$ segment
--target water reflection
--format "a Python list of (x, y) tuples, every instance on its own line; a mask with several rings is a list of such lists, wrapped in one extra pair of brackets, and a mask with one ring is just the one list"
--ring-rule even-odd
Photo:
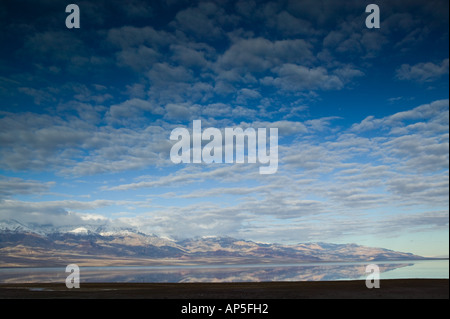
[[(316, 263), (314, 264), (279, 265), (245, 265), (223, 266), (196, 266), (142, 267), (80, 267), (81, 282), (157, 282), (161, 283), (196, 282), (257, 282), (280, 281), (328, 281), (341, 280), (364, 279), (367, 275), (364, 268), (370, 263)], [(68, 275), (63, 268), (2, 268), (0, 272), (0, 283), (64, 282)], [(378, 263), (382, 276), (389, 277), (389, 273), (395, 274), (402, 279), (402, 273), (411, 273), (411, 269), (418, 266), (423, 268), (424, 261), (414, 262), (394, 262)], [(448, 279), (448, 260), (439, 266), (434, 260), (434, 268), (441, 272), (446, 270)], [(419, 274), (409, 278), (420, 278)], [(433, 261), (428, 261), (428, 269)]]

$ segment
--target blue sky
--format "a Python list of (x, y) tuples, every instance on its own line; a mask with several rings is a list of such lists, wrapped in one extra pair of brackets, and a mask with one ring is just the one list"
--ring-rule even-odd
[[(309, 241), (365, 244), (431, 256), (448, 255), (448, 171), (449, 161), (448, 118), (449, 34), (448, 1), (110, 1), (74, 1), (80, 8), (81, 29), (66, 29), (65, 1), (4, 1), (0, 2), (0, 218), (13, 220), (44, 227), (51, 225), (68, 229), (101, 225), (132, 226), (143, 232), (174, 238), (218, 235), (267, 242), (294, 243)], [(170, 160), (170, 132), (177, 127), (192, 128), (192, 121), (200, 119), (204, 127), (279, 128), (279, 166), (276, 174), (260, 175), (256, 164), (173, 164)], [(365, 6), (376, 2), (381, 12), (381, 29), (365, 28)]]

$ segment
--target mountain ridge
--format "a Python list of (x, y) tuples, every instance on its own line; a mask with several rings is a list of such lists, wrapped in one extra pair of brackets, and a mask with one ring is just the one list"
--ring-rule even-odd
[(53, 232), (35, 232), (33, 228), (14, 220), (0, 221), (0, 264), (4, 267), (17, 267), (58, 265), (71, 262), (94, 266), (99, 265), (197, 264), (281, 263), (355, 261), (367, 261), (418, 260), (427, 258), (409, 253), (395, 251), (383, 248), (362, 246), (353, 243), (347, 244), (315, 243), (308, 242), (289, 245), (276, 243), (259, 243), (254, 241), (227, 237), (199, 237), (176, 240), (143, 233), (131, 228), (125, 229), (117, 228), (113, 231), (107, 231), (106, 227), (76, 228), (70, 230), (66, 227)]

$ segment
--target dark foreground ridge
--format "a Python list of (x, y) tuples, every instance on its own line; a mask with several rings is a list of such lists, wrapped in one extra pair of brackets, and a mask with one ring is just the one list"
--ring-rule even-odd
[(25, 299), (121, 299), (449, 299), (449, 279), (395, 279), (393, 280), (382, 280), (378, 289), (368, 289), (363, 280), (347, 281), (322, 281), (288, 282), (238, 283), (84, 283), (80, 288), (67, 289), (64, 283), (0, 284), (0, 298)]

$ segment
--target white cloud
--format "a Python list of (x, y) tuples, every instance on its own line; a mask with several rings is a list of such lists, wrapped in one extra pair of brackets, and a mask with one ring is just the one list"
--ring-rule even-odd
[(178, 30), (183, 31), (187, 34), (197, 36), (206, 39), (215, 39), (220, 38), (225, 35), (222, 26), (234, 23), (235, 17), (226, 14), (223, 8), (220, 7), (213, 3), (203, 2), (196, 7), (188, 8), (177, 13), (175, 19), (171, 24)]
[(360, 71), (347, 67), (343, 69), (339, 69), (331, 74), (325, 68), (321, 67), (309, 68), (301, 65), (289, 64), (284, 64), (280, 67), (273, 68), (273, 72), (278, 76), (274, 78), (269, 76), (263, 79), (262, 83), (266, 85), (273, 85), (286, 91), (293, 91), (291, 92), (306, 90), (339, 90), (343, 88), (344, 84), (356, 76), (363, 75)]
[(200, 110), (199, 106), (194, 105), (169, 103), (165, 107), (166, 115), (165, 113), (165, 117), (168, 119), (182, 120), (180, 119), (188, 120), (192, 119), (200, 114)]
[(276, 15), (274, 20), (273, 15), (267, 16), (268, 23), (275, 21), (277, 30), (278, 30), (283, 34), (290, 36), (297, 35), (311, 35), (317, 33), (318, 31), (313, 29), (311, 22), (307, 20), (294, 17), (293, 15), (286, 11), (282, 11)]
[(160, 57), (160, 53), (153, 49), (142, 45), (138, 47), (134, 48), (135, 47), (125, 49), (117, 53), (118, 64), (128, 66), (132, 68), (137, 71), (141, 71), (150, 68), (154, 63), (158, 61)]
[(110, 108), (109, 113), (110, 116), (116, 119), (141, 116), (144, 112), (148, 112), (151, 114), (163, 114), (163, 110), (160, 106), (152, 104), (151, 102), (136, 98), (131, 99), (123, 102), (119, 104), (112, 105)]
[(263, 72), (272, 68), (281, 63), (310, 63), (315, 60), (311, 50), (312, 46), (305, 41), (300, 39), (296, 40), (288, 40), (272, 41), (262, 38), (253, 38), (249, 39), (237, 39), (231, 46), (218, 60), (219, 70), (236, 70), (240, 73), (247, 72)]
[(210, 62), (207, 58), (213, 57), (215, 53), (213, 48), (205, 44), (172, 44), (170, 47), (173, 53), (172, 59), (178, 63), (184, 66), (189, 67), (197, 67), (206, 68), (210, 67)]
[(21, 178), (1, 176), (0, 174), (0, 198), (6, 198), (20, 194), (41, 194), (47, 192), (54, 183), (52, 182), (42, 183), (38, 181), (34, 180), (25, 180)]
[(163, 31), (156, 31), (153, 27), (147, 26), (142, 28), (131, 26), (122, 26), (124, 27), (109, 29), (105, 39), (110, 43), (117, 46), (125, 49), (127, 48), (134, 47), (136, 48), (142, 45), (150, 47), (154, 46), (159, 47), (168, 45), (174, 42), (174, 38), (173, 34)]
[[(404, 129), (399, 131), (399, 127), (404, 127), (402, 121), (420, 120), (435, 124), (439, 122), (445, 123), (445, 122), (448, 117), (449, 99), (433, 101), (432, 103), (421, 105), (410, 110), (396, 113), (383, 118), (376, 118), (373, 116), (366, 117), (362, 122), (353, 124), (351, 130), (355, 132), (362, 132), (377, 129), (392, 129), (394, 133), (396, 131), (405, 133)], [(415, 127), (413, 126), (409, 125), (409, 131)], [(427, 128), (432, 128), (430, 125), (426, 125)], [(440, 128), (434, 125), (433, 124), (434, 128)]]
[(133, 189), (157, 187), (172, 186), (182, 183), (184, 184), (204, 181), (207, 180), (225, 180), (234, 175), (232, 171), (245, 172), (245, 167), (237, 165), (229, 166), (231, 165), (223, 165), (218, 168), (205, 171), (194, 168), (192, 171), (188, 168), (179, 170), (175, 175), (168, 175), (152, 181), (143, 181), (135, 183), (124, 184), (108, 188), (106, 190), (117, 191)]
[[(86, 219), (81, 217), (78, 213), (70, 212), (68, 210), (89, 210), (110, 205), (113, 204), (113, 201), (101, 200), (97, 200), (90, 202), (68, 201), (31, 202), (6, 199), (1, 201), (0, 210), (0, 215), (2, 219), (14, 219), (26, 224), (37, 224), (42, 226), (49, 225), (57, 226), (76, 225), (83, 225)], [(99, 217), (95, 219), (91, 219), (91, 221), (98, 221)]]
[(431, 62), (423, 63), (419, 63), (415, 65), (403, 64), (396, 71), (396, 77), (401, 80), (410, 80), (420, 82), (430, 82), (434, 81), (438, 79), (442, 76), (449, 73), (449, 58), (443, 60), (440, 64), (436, 64)]
[[(55, 171), (60, 173), (79, 176), (141, 168), (150, 165), (161, 164), (168, 160), (168, 154), (171, 146), (167, 137), (170, 131), (160, 126), (139, 122), (140, 126), (125, 128), (115, 128), (108, 125), (99, 127), (83, 121), (76, 117), (66, 120), (58, 116), (40, 115), (29, 113), (23, 113), (1, 118), (0, 139), (2, 146), (0, 150), (0, 158), (4, 166), (12, 170), (27, 170)], [(127, 106), (123, 111), (137, 112), (137, 110), (149, 110), (153, 112), (161, 112), (161, 109), (148, 102), (136, 99), (124, 102)], [(117, 117), (121, 116), (126, 119), (127, 114), (114, 113)], [(118, 112), (123, 104), (116, 107)]]
[(28, 36), (25, 42), (25, 48), (31, 52), (33, 52), (33, 56), (38, 59), (47, 58), (51, 57), (52, 59), (61, 60), (66, 60), (71, 53), (77, 52), (77, 54), (86, 53), (86, 48), (81, 40), (76, 37), (73, 33), (69, 33), (62, 31), (45, 31), (47, 32), (33, 33)]
[(239, 104), (248, 104), (246, 103), (250, 100), (251, 101), (257, 99), (261, 99), (262, 96), (261, 95), (258, 91), (259, 90), (244, 88), (238, 91), (236, 101)]

